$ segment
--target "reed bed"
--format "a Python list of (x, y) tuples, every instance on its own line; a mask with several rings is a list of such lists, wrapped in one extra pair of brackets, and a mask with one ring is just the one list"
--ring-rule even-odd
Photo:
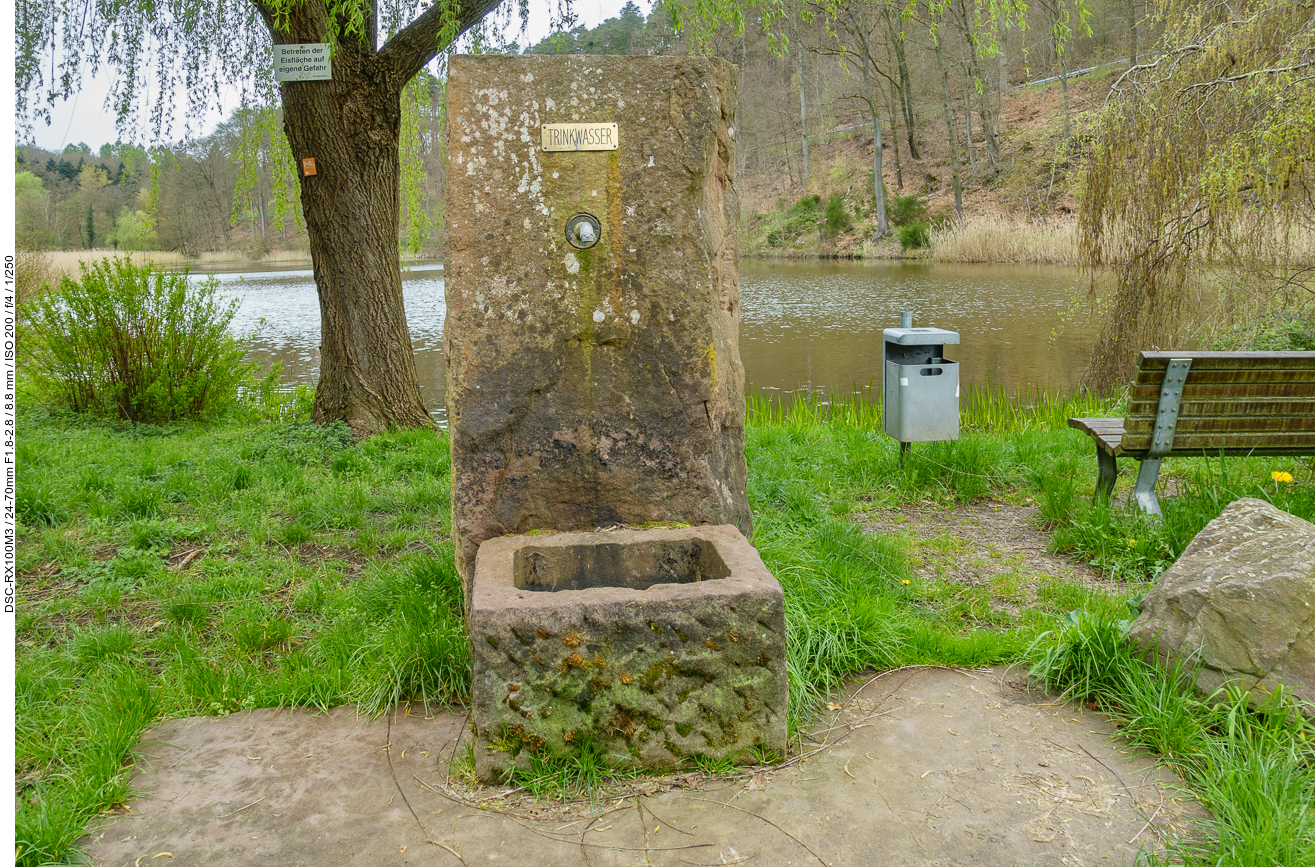
[[(982, 215), (968, 218), (961, 227), (952, 223), (930, 229), (930, 247), (936, 259), (946, 262), (1016, 264), (1046, 264), (1076, 267), (1082, 264), (1079, 252), (1079, 232), (1076, 221), (1019, 218), (1001, 215)], [(1308, 267), (1315, 264), (1315, 227), (1307, 225), (1277, 225), (1267, 221), (1256, 221), (1254, 225), (1239, 223), (1232, 231), (1235, 237), (1260, 237), (1255, 263), (1262, 266)], [(1123, 227), (1117, 225), (1106, 228), (1104, 245), (1107, 260), (1118, 261), (1130, 257), (1136, 249), (1135, 238)], [(1230, 250), (1224, 245), (1207, 258), (1207, 262), (1222, 265), (1229, 261)]]
[(309, 264), (313, 261), (309, 250), (297, 250), (283, 250), (271, 251), (260, 258), (259, 263), (264, 264), (302, 263)]
[(55, 279), (64, 276), (77, 277), (80, 272), (80, 264), (86, 264), (89, 268), (100, 262), (116, 258), (127, 258), (140, 267), (149, 264), (167, 268), (180, 267), (192, 260), (177, 251), (139, 251), (133, 252), (102, 249), (74, 251), (48, 251), (43, 254)]
[(47, 251), (43, 254), (56, 278), (64, 275), (75, 277), (80, 273), (80, 264), (84, 263), (90, 267), (102, 261), (117, 258), (128, 258), (136, 265), (152, 264), (161, 268), (180, 268), (187, 265), (218, 265), (252, 263), (266, 264), (311, 263), (311, 256), (308, 250), (276, 250), (256, 258), (242, 250), (212, 251), (203, 252), (194, 257), (175, 251), (121, 251), (101, 249), (70, 251)]
[(250, 257), (244, 252), (239, 250), (228, 250), (224, 251), (211, 251), (199, 253), (195, 261), (202, 265), (240, 263), (250, 261)]
[(930, 242), (933, 255), (941, 261), (971, 263), (1039, 264), (1079, 266), (1077, 223), (1051, 220), (1029, 220), (1000, 216), (980, 216), (969, 219), (961, 227), (952, 223), (930, 230)]

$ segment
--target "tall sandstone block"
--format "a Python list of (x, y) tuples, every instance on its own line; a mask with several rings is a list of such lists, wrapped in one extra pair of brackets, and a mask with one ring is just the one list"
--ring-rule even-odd
[[(453, 520), (459, 568), (469, 590), (479, 543), (496, 536), (664, 522), (737, 525), (747, 536), (752, 529), (745, 490), (743, 367), (738, 352), (738, 201), (733, 179), (737, 76), (733, 67), (714, 58), (460, 56), (450, 61), (445, 267), (447, 403), (453, 458)], [(617, 123), (616, 150), (548, 153), (541, 148), (541, 126), (552, 123)], [(581, 250), (567, 241), (566, 223), (579, 213), (594, 216), (602, 230), (597, 245)]]

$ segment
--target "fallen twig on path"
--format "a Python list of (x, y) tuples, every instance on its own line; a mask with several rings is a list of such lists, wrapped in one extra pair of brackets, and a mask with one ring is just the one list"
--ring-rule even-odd
[(709, 799), (685, 797), (682, 799), (700, 801), (719, 805), (724, 808), (728, 807), (758, 819), (770, 825), (795, 842), (825, 867), (830, 867), (815, 851), (792, 834), (771, 820), (754, 812), (737, 807), (728, 802), (724, 803)]

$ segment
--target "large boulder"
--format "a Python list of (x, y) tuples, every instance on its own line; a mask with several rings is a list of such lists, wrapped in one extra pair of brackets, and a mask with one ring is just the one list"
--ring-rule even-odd
[(1208, 694), (1231, 681), (1251, 691), (1252, 706), (1263, 705), (1281, 683), (1303, 704), (1307, 715), (1315, 714), (1315, 525), (1258, 499), (1244, 498), (1231, 504), (1196, 536), (1176, 563), (1164, 573), (1142, 602), (1141, 611), (1130, 632), (1130, 640), (1165, 663), (1200, 656), (1201, 667), (1196, 686)]

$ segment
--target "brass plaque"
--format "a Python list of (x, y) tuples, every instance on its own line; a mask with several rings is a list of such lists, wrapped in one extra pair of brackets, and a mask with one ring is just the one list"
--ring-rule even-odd
[(605, 151), (618, 149), (619, 141), (618, 124), (614, 123), (551, 123), (542, 125), (542, 150), (550, 152), (569, 151)]

